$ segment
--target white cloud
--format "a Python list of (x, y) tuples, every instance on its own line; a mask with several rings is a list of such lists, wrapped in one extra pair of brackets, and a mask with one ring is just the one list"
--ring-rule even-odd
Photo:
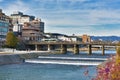
[(76, 35), (85, 34), (89, 32), (91, 32), (92, 28), (93, 27), (66, 27), (68, 28), (62, 27), (53, 27), (55, 28), (51, 27), (46, 27), (45, 32), (52, 32), (65, 34), (69, 35), (76, 34)]
[(95, 20), (90, 20), (96, 22), (94, 23), (104, 24), (115, 23), (113, 24), (119, 23), (120, 17), (120, 13), (119, 15), (120, 10), (91, 10), (90, 13), (89, 17), (90, 15), (89, 19), (90, 18)]
[(92, 27), (88, 27), (84, 26), (85, 27), (76, 27), (78, 28), (74, 27), (64, 28), (65, 27), (60, 28), (62, 27), (55, 27), (57, 28), (53, 27), (55, 28), (51, 27), (46, 27), (45, 32), (49, 32), (53, 33), (51, 32), (60, 33), (71, 35), (73, 34), (78, 35), (87, 34), (92, 36), (93, 35), (102, 36), (106, 36), (104, 35), (109, 36), (113, 35), (120, 36), (120, 32), (119, 34), (120, 31), (118, 30), (111, 30), (113, 31), (107, 30), (100, 30), (98, 29), (100, 28), (96, 28), (99, 30), (92, 30), (94, 29)]
[[(120, 2), (119, 0), (100, 0), (96, 1), (88, 0), (46, 0), (42, 1), (40, 0), (36, 0), (41, 2), (39, 3), (42, 4), (42, 7), (36, 8), (34, 11), (36, 15), (41, 17), (45, 22), (45, 30), (48, 32), (57, 32), (71, 34), (75, 33), (76, 34), (84, 34), (84, 33), (92, 35), (120, 35), (119, 33), (119, 29), (117, 30), (112, 30), (112, 34), (109, 30), (111, 30), (112, 29), (104, 28), (97, 28), (102, 26), (99, 25), (110, 24), (119, 24), (120, 22), (120, 9), (117, 9), (113, 6), (118, 2)], [(55, 9), (48, 9), (45, 7), (43, 6), (46, 6), (47, 1), (57, 1), (57, 5), (55, 5)], [(67, 5), (69, 5), (68, 8), (67, 8), (62, 5), (64, 1), (70, 1), (70, 4)], [(82, 3), (76, 5), (78, 8), (73, 9), (74, 4), (79, 3), (77, 2)], [(109, 5), (113, 3), (115, 4), (113, 5)], [(89, 2), (85, 3), (83, 3), (87, 1)], [(106, 27), (110, 27), (108, 26), (106, 26)]]
[(108, 24), (112, 23), (116, 24), (120, 23), (119, 20), (120, 22), (120, 15), (119, 13), (120, 11), (116, 10), (87, 10), (77, 11), (79, 10), (75, 11), (71, 11), (71, 13), (69, 9), (69, 11), (62, 10), (64, 11), (55, 11), (47, 13), (40, 13), (41, 16), (45, 16), (43, 17), (46, 22), (46, 24), (53, 26), (54, 25), (61, 25), (61, 24), (65, 25), (80, 26), (78, 25), (83, 26), (93, 25)]
[[(21, 0), (18, 0), (13, 3), (8, 5), (8, 6), (4, 8), (4, 12), (8, 14), (14, 13), (12, 12), (15, 11), (21, 11), (27, 13), (30, 11), (29, 13), (39, 17), (45, 22), (45, 31), (50, 32), (57, 32), (71, 34), (76, 33), (74, 34), (81, 33), (79, 34), (86, 33), (92, 35), (104, 35), (104, 33), (107, 35), (113, 34), (114, 35), (118, 33), (119, 31), (120, 30), (115, 31), (114, 29), (112, 33), (111, 34), (109, 30), (103, 30), (95, 27), (100, 27), (100, 25), (109, 24), (119, 24), (120, 22), (120, 9), (115, 9), (113, 5), (109, 5), (113, 3), (114, 3), (115, 6), (115, 3), (120, 2), (119, 0), (100, 0), (92, 2), (92, 0), (34, 0), (35, 1), (40, 1), (36, 3), (35, 4), (35, 5), (27, 3), (25, 3)], [(67, 4), (67, 2), (64, 6), (62, 5), (64, 1), (69, 1), (70, 3), (68, 7), (67, 9), (65, 5)], [(77, 6), (74, 10), (73, 7), (76, 3), (81, 3), (76, 5)], [(48, 8), (49, 6), (51, 7), (51, 5), (54, 5), (53, 8)], [(45, 3), (48, 3), (49, 5), (47, 6), (47, 4)], [(50, 3), (47, 1), (51, 1)], [(100, 32), (103, 31), (105, 32)], [(87, 3), (85, 2), (87, 1)]]
[(9, 4), (8, 5), (7, 7), (3, 7), (4, 12), (8, 15), (12, 14), (15, 10), (16, 11), (27, 12), (29, 9), (28, 5), (22, 2), (22, 0), (18, 0), (13, 3)]
[[(57, 2), (64, 1), (69, 1), (74, 2), (78, 1), (79, 2), (89, 1), (91, 0), (43, 0), (46, 1), (59, 1)], [(34, 0), (36, 1), (40, 1), (41, 3), (41, 0)]]
[[(107, 24), (120, 24), (120, 13), (119, 15), (120, 10), (90, 10), (74, 11), (70, 13), (70, 9), (69, 11), (65, 11), (65, 9), (62, 13), (61, 11), (55, 12), (50, 12), (50, 14), (46, 13), (47, 15), (48, 16), (43, 18), (45, 18), (45, 22), (46, 28), (45, 27), (46, 32), (56, 32), (68, 34), (81, 34), (98, 35), (118, 35), (118, 36), (120, 35), (119, 32), (119, 28), (112, 30), (112, 32), (110, 31), (111, 26), (107, 26)], [(116, 26), (112, 26), (115, 28), (116, 28)], [(104, 27), (102, 28), (98, 29), (100, 28), (98, 27)], [(67, 12), (67, 14), (63, 14), (65, 13)], [(83, 14), (84, 13), (86, 14)], [(108, 28), (105, 28), (106, 27)]]

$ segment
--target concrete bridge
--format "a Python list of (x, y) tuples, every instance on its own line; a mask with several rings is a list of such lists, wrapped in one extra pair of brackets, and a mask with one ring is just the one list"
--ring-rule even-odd
[(114, 46), (115, 50), (117, 46), (117, 44), (113, 43), (101, 43), (103, 42), (99, 43), (90, 43), (76, 42), (72, 42), (60, 41), (56, 42), (58, 41), (52, 42), (48, 42), (42, 41), (38, 42), (34, 41), (30, 41), (26, 43), (29, 48), (33, 47), (31, 48), (37, 51), (41, 50), (43, 48), (47, 48), (47, 50), (55, 50), (55, 48), (59, 48), (60, 49), (60, 53), (64, 54), (67, 53), (67, 48), (71, 48), (72, 47), (74, 55), (75, 54), (79, 54), (80, 50), (79, 48), (84, 47), (82, 46), (86, 46), (88, 49), (88, 54), (91, 55), (92, 53), (92, 46), (97, 45), (97, 46), (101, 46), (102, 54), (103, 56), (105, 53), (105, 46)]

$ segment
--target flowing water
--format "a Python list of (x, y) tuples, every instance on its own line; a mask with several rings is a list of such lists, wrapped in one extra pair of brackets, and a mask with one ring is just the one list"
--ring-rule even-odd
[[(95, 54), (90, 56), (86, 55), (84, 55), (84, 53), (80, 55), (66, 54), (68, 55), (45, 55), (40, 56), (36, 59), (29, 59), (25, 61), (27, 62), (20, 64), (16, 64), (4, 65), (0, 66), (0, 80), (90, 80), (94, 77), (96, 76), (96, 65), (93, 65), (94, 64), (97, 64), (102, 62), (106, 60), (110, 55), (110, 53), (115, 53), (115, 51), (108, 51), (107, 55), (103, 56), (101, 55), (97, 55)], [(93, 52), (99, 54), (102, 52), (98, 51), (100, 52)], [(92, 65), (90, 65), (91, 63), (92, 63)]]
[[(43, 64), (30, 64), (27, 63), (23, 64), (19, 64), (5, 65), (0, 67), (0, 80), (90, 80), (94, 75), (95, 77), (96, 69), (95, 71), (95, 66), (88, 66), (90, 67), (84, 66), (77, 66), (63, 65)], [(88, 75), (85, 76), (85, 71), (89, 70), (87, 71), (89, 71)]]

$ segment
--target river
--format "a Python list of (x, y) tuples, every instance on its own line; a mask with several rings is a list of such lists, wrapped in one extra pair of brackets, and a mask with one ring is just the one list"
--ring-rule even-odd
[[(43, 63), (45, 64), (41, 63), (27, 62), (19, 64), (2, 65), (0, 67), (0, 80), (90, 80), (94, 77), (96, 76), (96, 65), (84, 65), (78, 64), (80, 65), (76, 65), (68, 64), (70, 65), (64, 64), (59, 64)], [(97, 59), (105, 59), (110, 56), (110, 55), (115, 53), (115, 51), (106, 51), (106, 55), (105, 56), (97, 55), (95, 54), (99, 54), (102, 52), (98, 51), (95, 51), (93, 55), (89, 56), (88, 55), (84, 55), (85, 53), (80, 54), (82, 55), (74, 55), (70, 53), (65, 55), (53, 55), (41, 56), (37, 59), (31, 59), (31, 61), (33, 60), (37, 60), (37, 62), (42, 61), (40, 60), (44, 61), (48, 60), (49, 61), (56, 61), (61, 62), (61, 58), (63, 63), (64, 62), (68, 61), (67, 63), (72, 61), (72, 62), (76, 61), (79, 62), (82, 60), (80, 59), (88, 58), (84, 60), (86, 61), (84, 62), (88, 61), (92, 61), (96, 62), (97, 61), (102, 61), (100, 60), (86, 60), (88, 59), (94, 58)]]

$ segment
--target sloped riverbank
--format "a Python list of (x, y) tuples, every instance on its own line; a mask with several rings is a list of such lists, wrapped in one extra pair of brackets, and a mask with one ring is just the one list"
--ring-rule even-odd
[(11, 54), (7, 53), (4, 53), (0, 55), (0, 65), (9, 64), (19, 63), (23, 63), (25, 59), (37, 58), (39, 55), (44, 55), (48, 53), (46, 52), (39, 53), (41, 52), (37, 53), (31, 52), (33, 53), (12, 53), (14, 54), (10, 53)]

